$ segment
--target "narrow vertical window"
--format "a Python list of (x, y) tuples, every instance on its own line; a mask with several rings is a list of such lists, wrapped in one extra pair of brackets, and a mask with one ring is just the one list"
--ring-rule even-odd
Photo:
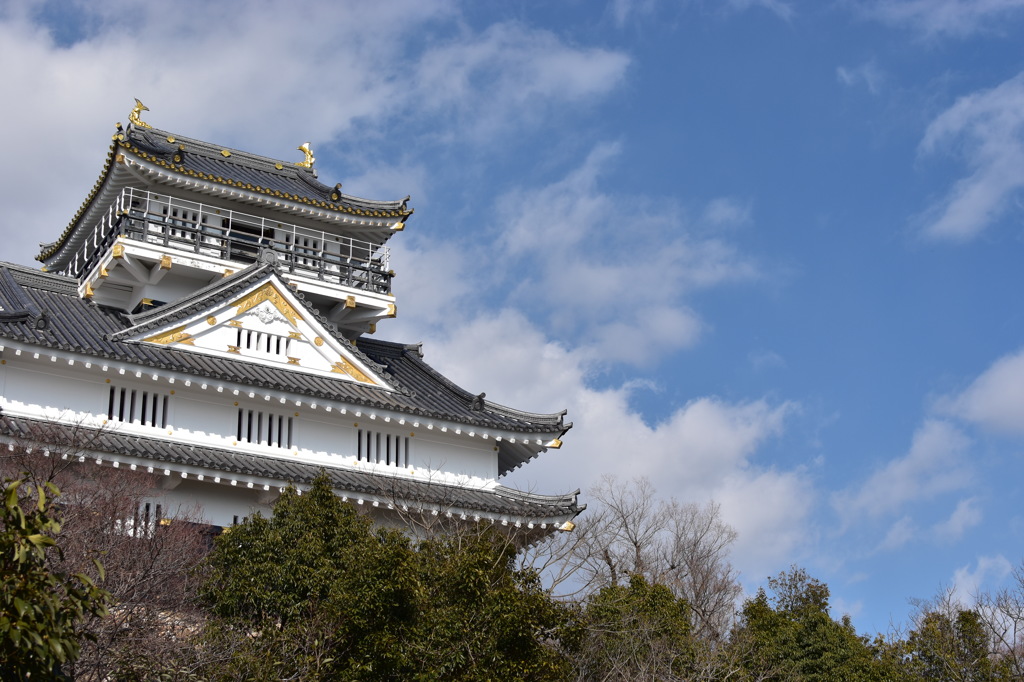
[(107, 410), (108, 419), (144, 426), (163, 428), (168, 424), (169, 396), (157, 392), (111, 386), (109, 390)]
[(280, 448), (291, 448), (293, 441), (293, 418), (278, 414), (266, 413), (256, 410), (249, 410), (239, 407), (236, 432), (238, 441)]

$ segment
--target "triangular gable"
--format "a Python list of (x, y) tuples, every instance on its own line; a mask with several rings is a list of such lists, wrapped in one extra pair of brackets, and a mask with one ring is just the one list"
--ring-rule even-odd
[(274, 272), (239, 291), (235, 288), (212, 288), (183, 308), (170, 303), (165, 321), (157, 310), (145, 323), (125, 332), (124, 340), (148, 343), (285, 369), (322, 374), (385, 388), (391, 388), (348, 341), (326, 330), (313, 313), (289, 289)]

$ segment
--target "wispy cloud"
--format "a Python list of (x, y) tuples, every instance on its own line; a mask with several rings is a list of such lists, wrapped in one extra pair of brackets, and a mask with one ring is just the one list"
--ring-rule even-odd
[(954, 572), (951, 595), (953, 602), (964, 607), (969, 607), (975, 603), (977, 597), (986, 586), (993, 583), (997, 584), (1012, 573), (1013, 566), (1002, 554), (993, 556), (979, 556), (973, 571), (969, 565), (961, 567)]
[(879, 518), (898, 513), (909, 503), (930, 500), (938, 495), (965, 487), (971, 481), (971, 472), (966, 459), (969, 439), (951, 423), (936, 419), (929, 419), (916, 431), (908, 453), (888, 462), (861, 484), (833, 495), (833, 505), (848, 526), (864, 519)]
[(889, 551), (899, 549), (903, 547), (909, 542), (919, 535), (917, 525), (910, 516), (903, 516), (891, 525), (885, 537), (882, 541), (878, 549), (882, 551)]
[(667, 2), (663, 0), (610, 0), (607, 11), (616, 26), (621, 27), (633, 20), (645, 19), (653, 15), (660, 5), (668, 7), (688, 6), (705, 7), (729, 15), (754, 9), (767, 10), (787, 22), (795, 16), (794, 2), (787, 0), (671, 0)]
[(872, 60), (853, 67), (841, 66), (837, 67), (836, 74), (839, 82), (850, 87), (862, 85), (873, 95), (879, 94), (885, 81), (885, 74), (877, 64)]
[(890, 25), (908, 28), (927, 38), (955, 37), (960, 38), (985, 30), (995, 30), (999, 28), (999, 21), (1011, 14), (1024, 10), (1024, 0), (878, 0), (860, 6), (868, 16)]
[(959, 395), (940, 401), (938, 408), (947, 413), (978, 424), (987, 429), (1024, 436), (1024, 348), (998, 359), (978, 377)]
[(702, 221), (710, 226), (716, 227), (727, 228), (742, 226), (750, 223), (752, 219), (752, 210), (749, 202), (745, 202), (729, 197), (720, 197), (710, 201), (705, 208), (702, 215)]
[(622, 83), (630, 60), (621, 52), (600, 48), (585, 48), (569, 45), (553, 34), (514, 23), (500, 23), (492, 26), (477, 36), (461, 36), (447, 44), (435, 47), (425, 54), (416, 68), (416, 99), (418, 106), (455, 118), (459, 125), (450, 132), (454, 135), (490, 136), (498, 131), (518, 128), (525, 118), (530, 121), (542, 121), (557, 105), (582, 102), (606, 94)]
[(782, 0), (727, 0), (726, 5), (735, 11), (744, 11), (753, 8), (761, 8), (769, 11), (775, 14), (779, 17), (787, 21), (793, 18), (795, 11), (793, 3)]
[(941, 543), (948, 544), (960, 540), (969, 529), (975, 527), (982, 521), (983, 515), (976, 498), (968, 498), (960, 501), (948, 519), (934, 526), (932, 530), (934, 537)]
[(929, 124), (920, 146), (920, 152), (925, 156), (943, 153), (961, 157), (970, 170), (969, 174), (957, 181), (946, 195), (935, 202), (920, 219), (923, 232), (928, 237), (953, 241), (967, 241), (977, 236), (1004, 215), (1011, 205), (1011, 199), (1024, 188), (1024, 71), (994, 88), (963, 97)]
[[(609, 363), (632, 363), (693, 342), (702, 320), (685, 303), (692, 292), (756, 278), (759, 272), (738, 247), (723, 237), (724, 227), (754, 221), (748, 206), (738, 200), (717, 200), (698, 210), (694, 224), (681, 219), (678, 202), (610, 193), (601, 186), (604, 172), (620, 158), (617, 144), (601, 144), (561, 176), (543, 185), (517, 187), (496, 200), (492, 227), (479, 230), (473, 247), (447, 245), (443, 239), (408, 241), (397, 253), (405, 264), (400, 281), (403, 312), (389, 332), (427, 341), (427, 360), (472, 391), (488, 389), (488, 399), (538, 410), (567, 409), (576, 426), (566, 438), (566, 452), (551, 452), (511, 479), (522, 487), (584, 486), (604, 472), (631, 478), (642, 474), (658, 482), (660, 493), (696, 501), (717, 500), (725, 519), (741, 532), (734, 556), (736, 565), (756, 576), (772, 572), (806, 541), (808, 516), (817, 499), (812, 479), (801, 469), (778, 469), (758, 461), (764, 445), (781, 436), (800, 407), (793, 402), (763, 398), (731, 400), (700, 395), (676, 407), (657, 423), (650, 423), (633, 406), (634, 393), (645, 385), (628, 377), (620, 382), (593, 381)], [(491, 281), (498, 291), (481, 291), (479, 283)]]
[(705, 229), (684, 223), (676, 202), (633, 196), (616, 196), (605, 191), (599, 182), (602, 171), (618, 157), (618, 145), (598, 145), (579, 167), (547, 185), (512, 190), (498, 201), (499, 251), (505, 269), (513, 278), (508, 299), (530, 300), (531, 307), (545, 315), (550, 328), (607, 361), (646, 365), (666, 352), (695, 344), (705, 324), (687, 302), (687, 295), (697, 290), (755, 279), (761, 275), (755, 263), (728, 240), (706, 232), (718, 232), (722, 222), (749, 220), (749, 211), (738, 204), (719, 201), (705, 213), (715, 224)]

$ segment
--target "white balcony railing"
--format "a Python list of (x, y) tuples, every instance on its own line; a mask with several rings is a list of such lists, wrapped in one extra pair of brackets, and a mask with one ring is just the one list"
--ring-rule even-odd
[(213, 257), (236, 264), (255, 263), (263, 249), (269, 249), (278, 254), (280, 266), (290, 272), (313, 277), (323, 281), (390, 294), (389, 249), (383, 245), (316, 230), (219, 207), (134, 188), (125, 188), (69, 265), (66, 273), (79, 276), (93, 266), (119, 235), (138, 241)]

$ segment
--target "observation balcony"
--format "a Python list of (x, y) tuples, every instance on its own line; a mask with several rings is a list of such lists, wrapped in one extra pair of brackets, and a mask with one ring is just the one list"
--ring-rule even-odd
[(268, 249), (278, 254), (280, 265), (283, 271), (322, 282), (390, 296), (393, 272), (389, 271), (389, 250), (386, 246), (232, 210), (129, 187), (124, 189), (65, 269), (68, 274), (79, 276), (92, 270), (119, 237), (222, 261), (225, 268), (239, 269), (257, 261), (262, 251)]
[(258, 261), (267, 261), (267, 252), (274, 254), (283, 278), (311, 301), (331, 321), (350, 338), (375, 330), (376, 322), (396, 315), (391, 286), (394, 273), (388, 269), (390, 250), (383, 244), (360, 240), (338, 233), (318, 230), (273, 219), (128, 186), (117, 195), (91, 230), (79, 236), (75, 252), (61, 272), (79, 278), (81, 293), (100, 303), (130, 311), (171, 301)]

